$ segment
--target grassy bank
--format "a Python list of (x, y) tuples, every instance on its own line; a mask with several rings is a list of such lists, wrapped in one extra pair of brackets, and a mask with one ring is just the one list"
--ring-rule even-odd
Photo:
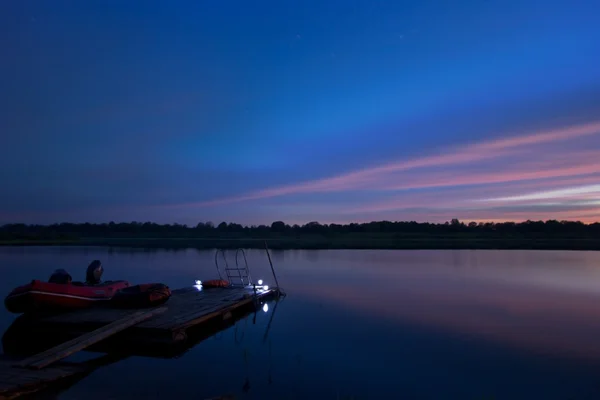
[(146, 248), (196, 248), (200, 249), (219, 248), (264, 248), (264, 241), (267, 240), (269, 248), (274, 249), (529, 249), (552, 250), (600, 250), (600, 239), (584, 238), (538, 238), (456, 237), (449, 236), (445, 237), (404, 237), (400, 238), (388, 237), (335, 238), (325, 237), (306, 237), (288, 238), (284, 237), (256, 238), (163, 238), (157, 237), (136, 238), (128, 237), (55, 239), (51, 240), (43, 239), (16, 239), (0, 241), (0, 246), (51, 246), (64, 245), (87, 246), (129, 247)]

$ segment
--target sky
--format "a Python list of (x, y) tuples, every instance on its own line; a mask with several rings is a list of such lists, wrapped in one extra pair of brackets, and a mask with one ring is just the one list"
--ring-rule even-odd
[(0, 2), (0, 223), (144, 221), (193, 224), (203, 221), (267, 224), (280, 219), (288, 223), (340, 223), (392, 220), (443, 222), (455, 218), (466, 221), (579, 220), (585, 222), (600, 221), (600, 5), (597, 1), (357, 1), (152, 1), (9, 1)]

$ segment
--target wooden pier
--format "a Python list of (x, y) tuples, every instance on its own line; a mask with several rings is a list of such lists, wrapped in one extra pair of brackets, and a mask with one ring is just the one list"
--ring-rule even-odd
[[(222, 268), (226, 279), (231, 285), (227, 287), (207, 288), (199, 284), (186, 288), (174, 290), (168, 301), (160, 306), (141, 309), (93, 308), (68, 312), (45, 314), (26, 314), (17, 318), (1, 338), (5, 356), (0, 356), (0, 399), (11, 399), (20, 395), (35, 392), (57, 382), (74, 381), (81, 379), (98, 367), (135, 355), (155, 357), (175, 357), (201, 341), (231, 326), (238, 320), (258, 311), (263, 303), (272, 299), (277, 299), (283, 294), (279, 287), (266, 242), (265, 249), (277, 287), (270, 288), (252, 283), (244, 249), (238, 249), (235, 253), (235, 266), (228, 263), (224, 250), (218, 250), (214, 258), (219, 277), (223, 279), (221, 272)], [(84, 350), (108, 353), (99, 359), (78, 363), (71, 363), (64, 361), (69, 355)], [(275, 306), (267, 330), (270, 326), (276, 308)], [(219, 266), (219, 255), (225, 268)]]
[[(264, 290), (259, 287), (233, 287), (205, 289), (199, 286), (193, 286), (188, 288), (173, 290), (172, 295), (168, 302), (156, 308), (167, 308), (163, 313), (104, 339), (101, 346), (91, 346), (90, 350), (106, 351), (105, 347), (114, 351), (124, 347), (129, 351), (138, 351), (138, 355), (158, 355), (162, 352), (179, 352), (181, 346), (187, 347), (189, 340), (198, 341), (195, 336), (202, 335), (206, 331), (210, 331), (211, 326), (231, 319), (234, 315), (256, 310), (260, 304), (281, 294), (279, 288), (271, 288)], [(37, 344), (45, 348), (52, 345), (64, 342), (96, 330), (121, 319), (133, 318), (140, 310), (101, 308), (94, 308), (53, 315), (23, 315), (16, 320), (3, 336), (3, 347), (6, 354), (22, 354), (26, 351), (40, 351), (31, 346)], [(144, 310), (153, 311), (152, 307)]]
[[(61, 362), (64, 357), (83, 349), (118, 354), (126, 351), (129, 355), (168, 357), (176, 356), (201, 340), (231, 325), (236, 319), (260, 309), (262, 303), (282, 295), (278, 288), (263, 289), (255, 286), (215, 288), (206, 289), (198, 285), (173, 291), (170, 299), (161, 306), (144, 309), (125, 309), (95, 308), (51, 315), (21, 315), (6, 332), (3, 337), (4, 352), (12, 357), (21, 357), (13, 360), (0, 359), (0, 399), (12, 398), (15, 394), (42, 387), (48, 383), (85, 373), (87, 369), (80, 365)], [(43, 353), (31, 355), (31, 351)]]

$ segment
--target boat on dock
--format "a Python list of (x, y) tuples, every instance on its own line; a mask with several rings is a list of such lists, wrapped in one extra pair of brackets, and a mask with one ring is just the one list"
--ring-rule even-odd
[(95, 260), (88, 266), (85, 282), (73, 282), (70, 274), (63, 269), (58, 269), (52, 274), (47, 282), (35, 279), (29, 283), (13, 289), (4, 300), (5, 307), (11, 313), (48, 312), (60, 312), (84, 309), (98, 306), (120, 308), (143, 308), (155, 306), (165, 303), (171, 297), (171, 292), (168, 286), (161, 283), (150, 283), (131, 286), (128, 281), (122, 280), (101, 282), (100, 279), (103, 272), (102, 266), (99, 260)]
[(67, 284), (61, 283), (44, 282), (40, 280), (32, 280), (29, 284), (23, 285), (16, 288), (5, 298), (4, 303), (7, 310), (13, 313), (23, 313), (35, 311), (70, 310), (87, 308), (99, 305), (103, 303), (107, 304), (118, 291), (129, 287), (129, 283), (123, 280), (117, 281), (109, 281), (94, 286), (74, 283)]

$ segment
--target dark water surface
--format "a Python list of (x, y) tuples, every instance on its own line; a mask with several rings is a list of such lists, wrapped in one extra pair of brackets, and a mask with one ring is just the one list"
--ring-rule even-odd
[[(245, 399), (377, 399), (381, 398), (432, 399), (600, 399), (600, 252), (491, 251), (322, 251), (272, 251), (272, 256), (280, 283), (289, 295), (277, 305), (266, 341), (264, 337), (275, 303), (267, 310), (238, 321), (236, 325), (202, 342), (175, 359), (133, 357), (102, 367), (56, 396), (60, 399), (182, 398), (201, 399), (230, 393)], [(33, 278), (46, 279), (55, 268), (65, 268), (78, 280), (84, 279), (86, 265), (93, 259), (101, 259), (105, 268), (104, 280), (125, 279), (133, 283), (160, 281), (174, 288), (192, 285), (194, 280), (215, 278), (214, 251), (166, 251), (96, 248), (0, 248), (0, 289), (3, 294)], [(253, 276), (274, 284), (265, 253), (255, 249), (247, 252)], [(0, 329), (4, 332), (16, 317), (3, 309), (0, 313)], [(82, 353), (76, 357), (99, 356), (95, 353)]]

